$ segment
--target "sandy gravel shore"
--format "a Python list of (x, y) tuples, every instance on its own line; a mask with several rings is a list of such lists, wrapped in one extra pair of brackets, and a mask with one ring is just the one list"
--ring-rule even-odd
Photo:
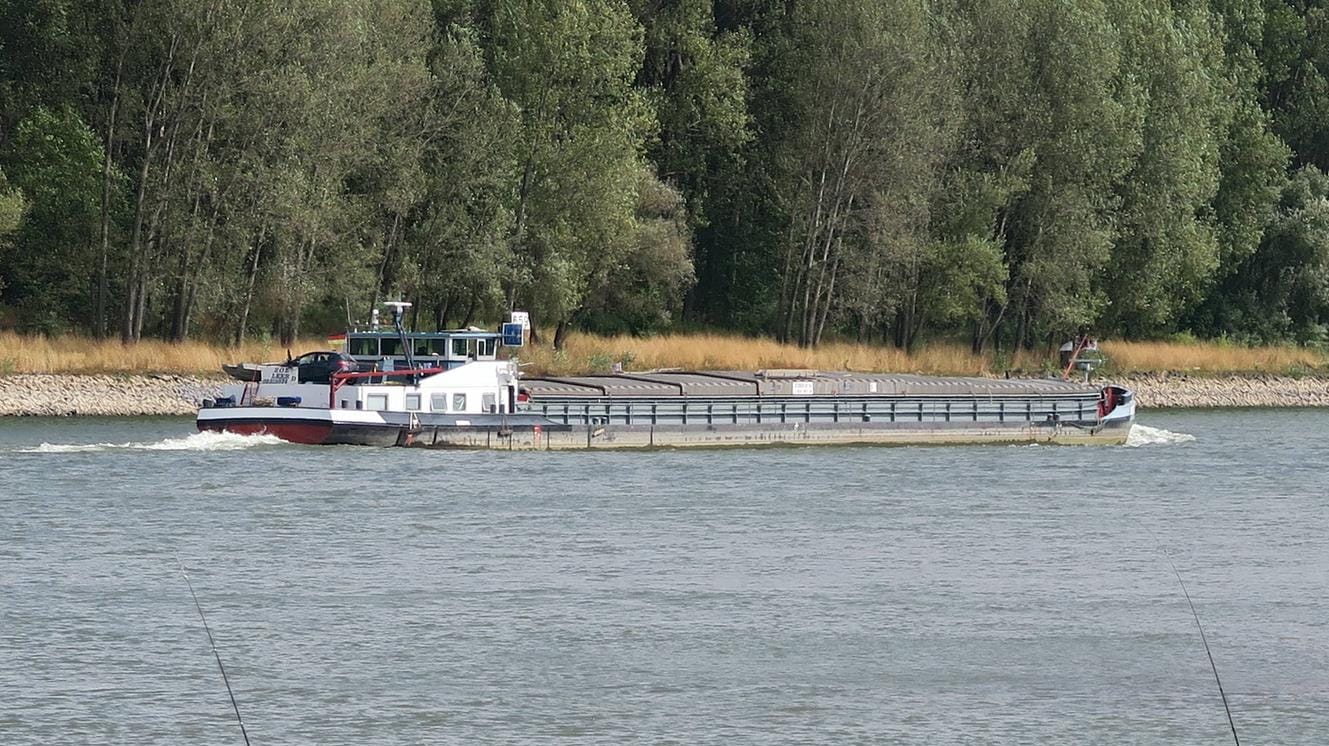
[[(217, 397), (224, 379), (168, 375), (108, 376), (57, 375), (0, 375), (0, 416), (173, 415), (192, 415), (198, 408), (203, 398)], [(1129, 377), (1121, 382), (1135, 391), (1140, 405), (1147, 408), (1207, 407), (1329, 407), (1329, 379), (1255, 376), (1198, 377), (1181, 374), (1149, 374)]]
[(1149, 408), (1218, 407), (1329, 407), (1329, 379), (1308, 377), (1302, 378), (1268, 375), (1191, 376), (1175, 373), (1134, 375), (1121, 382), (1136, 392), (1140, 406)]
[(0, 377), (0, 416), (96, 416), (193, 415), (204, 399), (218, 396), (223, 379), (214, 379), (168, 375), (106, 376), (60, 375), (13, 375)]

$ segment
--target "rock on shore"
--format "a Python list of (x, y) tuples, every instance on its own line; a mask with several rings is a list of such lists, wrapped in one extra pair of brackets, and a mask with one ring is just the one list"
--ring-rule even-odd
[(203, 399), (218, 397), (223, 380), (171, 375), (101, 376), (97, 375), (38, 375), (0, 376), (0, 416), (112, 416), (191, 415), (197, 411)]
[(1297, 378), (1271, 375), (1192, 376), (1176, 373), (1157, 374), (1139, 374), (1124, 378), (1121, 383), (1135, 392), (1138, 405), (1145, 408), (1222, 407), (1329, 407), (1329, 378)]
[[(219, 397), (223, 379), (170, 375), (103, 376), (91, 375), (0, 375), (0, 416), (108, 416), (193, 415), (204, 398)], [(1211, 407), (1329, 407), (1329, 379), (1256, 376), (1201, 377), (1173, 374), (1142, 374), (1124, 378), (1121, 382), (1136, 392), (1138, 404), (1145, 408)]]

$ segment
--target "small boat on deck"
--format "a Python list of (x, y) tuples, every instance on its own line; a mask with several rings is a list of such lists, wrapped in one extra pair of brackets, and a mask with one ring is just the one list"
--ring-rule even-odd
[(246, 364), (222, 364), (223, 371), (232, 379), (248, 382), (261, 382), (261, 366), (258, 365), (245, 363)]
[(575, 377), (523, 376), (516, 362), (498, 358), (501, 347), (520, 347), (524, 336), (522, 324), (505, 324), (499, 333), (476, 330), (407, 334), (400, 326), (402, 304), (394, 304), (395, 335), (375, 330), (350, 330), (346, 343), (356, 369), (336, 369), (320, 380), (302, 380), (304, 368), (278, 364), (257, 366), (257, 380), (237, 379), (219, 400), (206, 401), (197, 416), (198, 429), (272, 434), (294, 443), (498, 449), (578, 449), (838, 444), (932, 444), (1001, 443), (1123, 444), (1136, 415), (1133, 392), (1116, 385), (1096, 386), (1059, 380), (965, 378), (804, 370), (623, 372)]

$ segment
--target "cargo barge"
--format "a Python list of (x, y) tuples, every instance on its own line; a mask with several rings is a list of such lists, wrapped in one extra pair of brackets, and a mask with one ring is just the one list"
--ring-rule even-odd
[(1116, 386), (1090, 387), (1054, 380), (1015, 380), (789, 370), (769, 370), (755, 372), (658, 372), (563, 378), (524, 378), (521, 385), (530, 393), (527, 411), (572, 430), (554, 437), (554, 447), (714, 446), (779, 444), (1058, 443), (1124, 443), (1135, 415), (1132, 392)]
[[(1118, 444), (1126, 442), (1136, 412), (1133, 392), (1115, 385), (1094, 386), (1057, 380), (967, 378), (797, 370), (742, 372), (656, 371), (570, 377), (523, 376), (516, 361), (497, 359), (500, 347), (521, 344), (512, 329), (506, 335), (469, 330), (412, 335), (399, 331), (392, 349), (403, 353), (399, 361), (379, 347), (369, 370), (362, 367), (370, 355), (354, 356), (355, 368), (335, 367), (323, 378), (294, 363), (233, 367), (234, 382), (221, 399), (205, 402), (197, 417), (198, 429), (271, 434), (296, 443), (494, 449), (590, 449), (838, 444), (956, 444), (1001, 443)], [(368, 336), (350, 332), (347, 347), (368, 351)], [(422, 362), (416, 351), (443, 350), (435, 359)]]

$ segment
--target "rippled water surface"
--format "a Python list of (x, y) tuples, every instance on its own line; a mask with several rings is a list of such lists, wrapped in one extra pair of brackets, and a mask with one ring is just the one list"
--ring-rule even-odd
[(1231, 743), (1227, 722), (1194, 620), (1164, 552), (1171, 554), (1196, 603), (1244, 743), (1329, 743), (1329, 410), (1145, 413), (1135, 447), (836, 448), (624, 453), (497, 453), (298, 446), (226, 436), (192, 435), (188, 419), (0, 420), (0, 743), (241, 743), (227, 694), (176, 560), (188, 565), (254, 744), (541, 743)]

